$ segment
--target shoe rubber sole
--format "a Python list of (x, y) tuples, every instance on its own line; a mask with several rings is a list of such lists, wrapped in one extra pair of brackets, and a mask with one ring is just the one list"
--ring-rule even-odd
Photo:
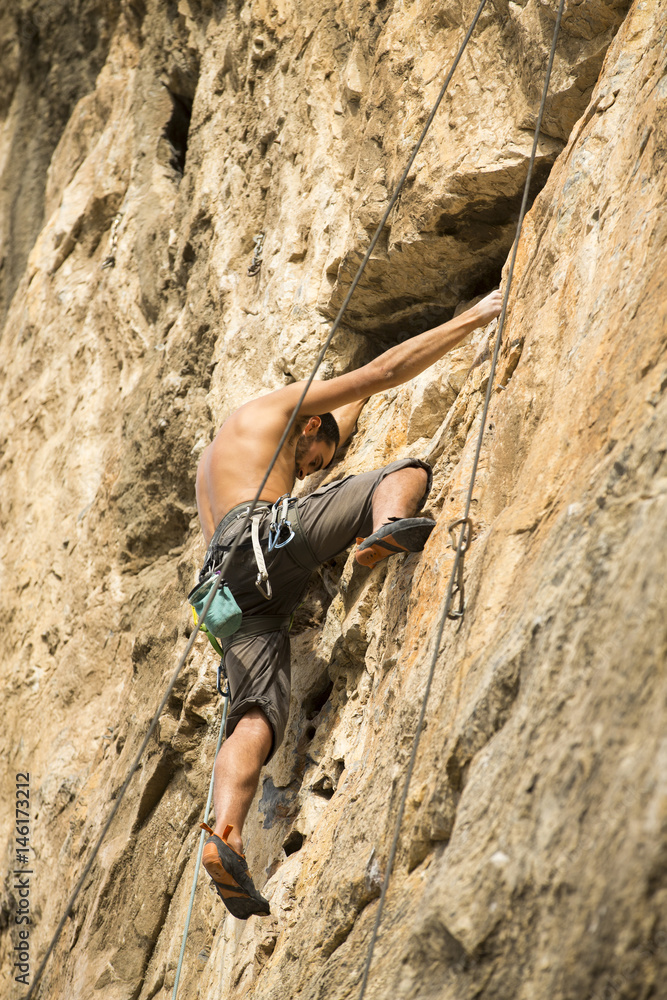
[(375, 532), (362, 541), (355, 554), (356, 561), (368, 568), (372, 568), (381, 560), (393, 554), (403, 552), (415, 552), (423, 550), (427, 540), (435, 526), (435, 522), (426, 518), (404, 518), (389, 523), (382, 526)]
[(270, 915), (270, 904), (256, 889), (249, 873), (245, 858), (237, 853), (222, 839), (213, 833), (206, 842), (203, 849), (202, 862), (224, 904), (234, 917), (244, 920), (253, 915)]

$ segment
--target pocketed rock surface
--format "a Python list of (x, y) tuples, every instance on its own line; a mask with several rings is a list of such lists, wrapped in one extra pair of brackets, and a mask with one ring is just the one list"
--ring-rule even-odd
[[(2, 684), (2, 838), (5, 861), (0, 927), (3, 996), (25, 996), (12, 967), (17, 930), (15, 774), (30, 772), (30, 968), (33, 976), (127, 773), (193, 626), (185, 599), (204, 554), (193, 500), (196, 460), (226, 416), (244, 400), (307, 375), (475, 11), (475, 4), (310, 3), (125, 0), (9, 0), (0, 14), (0, 314), (2, 345), (0, 464)], [(367, 993), (368, 1000), (594, 1000), (667, 997), (667, 585), (667, 170), (667, 3), (567, 0), (474, 494), (472, 543), (465, 561), (466, 617), (445, 626)], [(272, 904), (271, 918), (236, 922), (199, 878), (179, 997), (330, 1000), (357, 998), (453, 558), (447, 527), (463, 510), (489, 372), (493, 322), (412, 383), (371, 399), (331, 479), (413, 453), (434, 464), (434, 488), (427, 508), (438, 521), (425, 550), (366, 572), (347, 552), (316, 574), (294, 630), (292, 708), (286, 740), (262, 776), (245, 835), (250, 869)], [(320, 374), (328, 378), (447, 318), (505, 278), (556, 11), (556, 0), (489, 3)], [(184, 669), (43, 976), (39, 997), (131, 1000), (171, 998), (220, 717), (213, 652), (201, 637)], [(258, 275), (246, 273), (260, 244)]]

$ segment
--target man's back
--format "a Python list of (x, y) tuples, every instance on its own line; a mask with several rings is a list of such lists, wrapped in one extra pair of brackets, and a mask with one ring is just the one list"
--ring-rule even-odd
[[(212, 443), (204, 450), (198, 467), (196, 487), (198, 511), (207, 545), (216, 526), (228, 511), (237, 504), (253, 499), (262, 480), (288, 420), (279, 407), (261, 404), (261, 399), (249, 402), (233, 413), (223, 425)], [(293, 433), (281, 452), (259, 499), (272, 502), (292, 489), (295, 478)]]

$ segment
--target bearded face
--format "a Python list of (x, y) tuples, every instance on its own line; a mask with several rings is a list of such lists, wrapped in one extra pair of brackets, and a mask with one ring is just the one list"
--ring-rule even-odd
[(308, 452), (312, 443), (312, 438), (309, 438), (302, 432), (297, 441), (295, 451), (295, 475), (297, 474), (300, 463), (301, 464)]
[(297, 441), (295, 449), (295, 478), (302, 480), (308, 476), (319, 471), (328, 465), (332, 461), (335, 450), (334, 444), (324, 439), (319, 439), (311, 434), (302, 433)]

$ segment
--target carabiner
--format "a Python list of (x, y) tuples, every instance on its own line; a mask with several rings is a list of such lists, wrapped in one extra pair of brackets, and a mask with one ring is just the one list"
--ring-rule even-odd
[[(287, 545), (296, 536), (288, 517), (290, 494), (288, 493), (280, 497), (272, 506), (272, 520), (269, 528), (268, 549), (270, 553), (275, 549), (279, 549)], [(289, 534), (283, 539), (280, 538), (285, 530)]]
[[(278, 527), (277, 532), (273, 544), (273, 548), (279, 549), (287, 545), (295, 537), (295, 533), (289, 521), (281, 523)], [(289, 532), (288, 537), (281, 541), (278, 540), (281, 534), (285, 529)], [(271, 544), (270, 549), (271, 551)]]

